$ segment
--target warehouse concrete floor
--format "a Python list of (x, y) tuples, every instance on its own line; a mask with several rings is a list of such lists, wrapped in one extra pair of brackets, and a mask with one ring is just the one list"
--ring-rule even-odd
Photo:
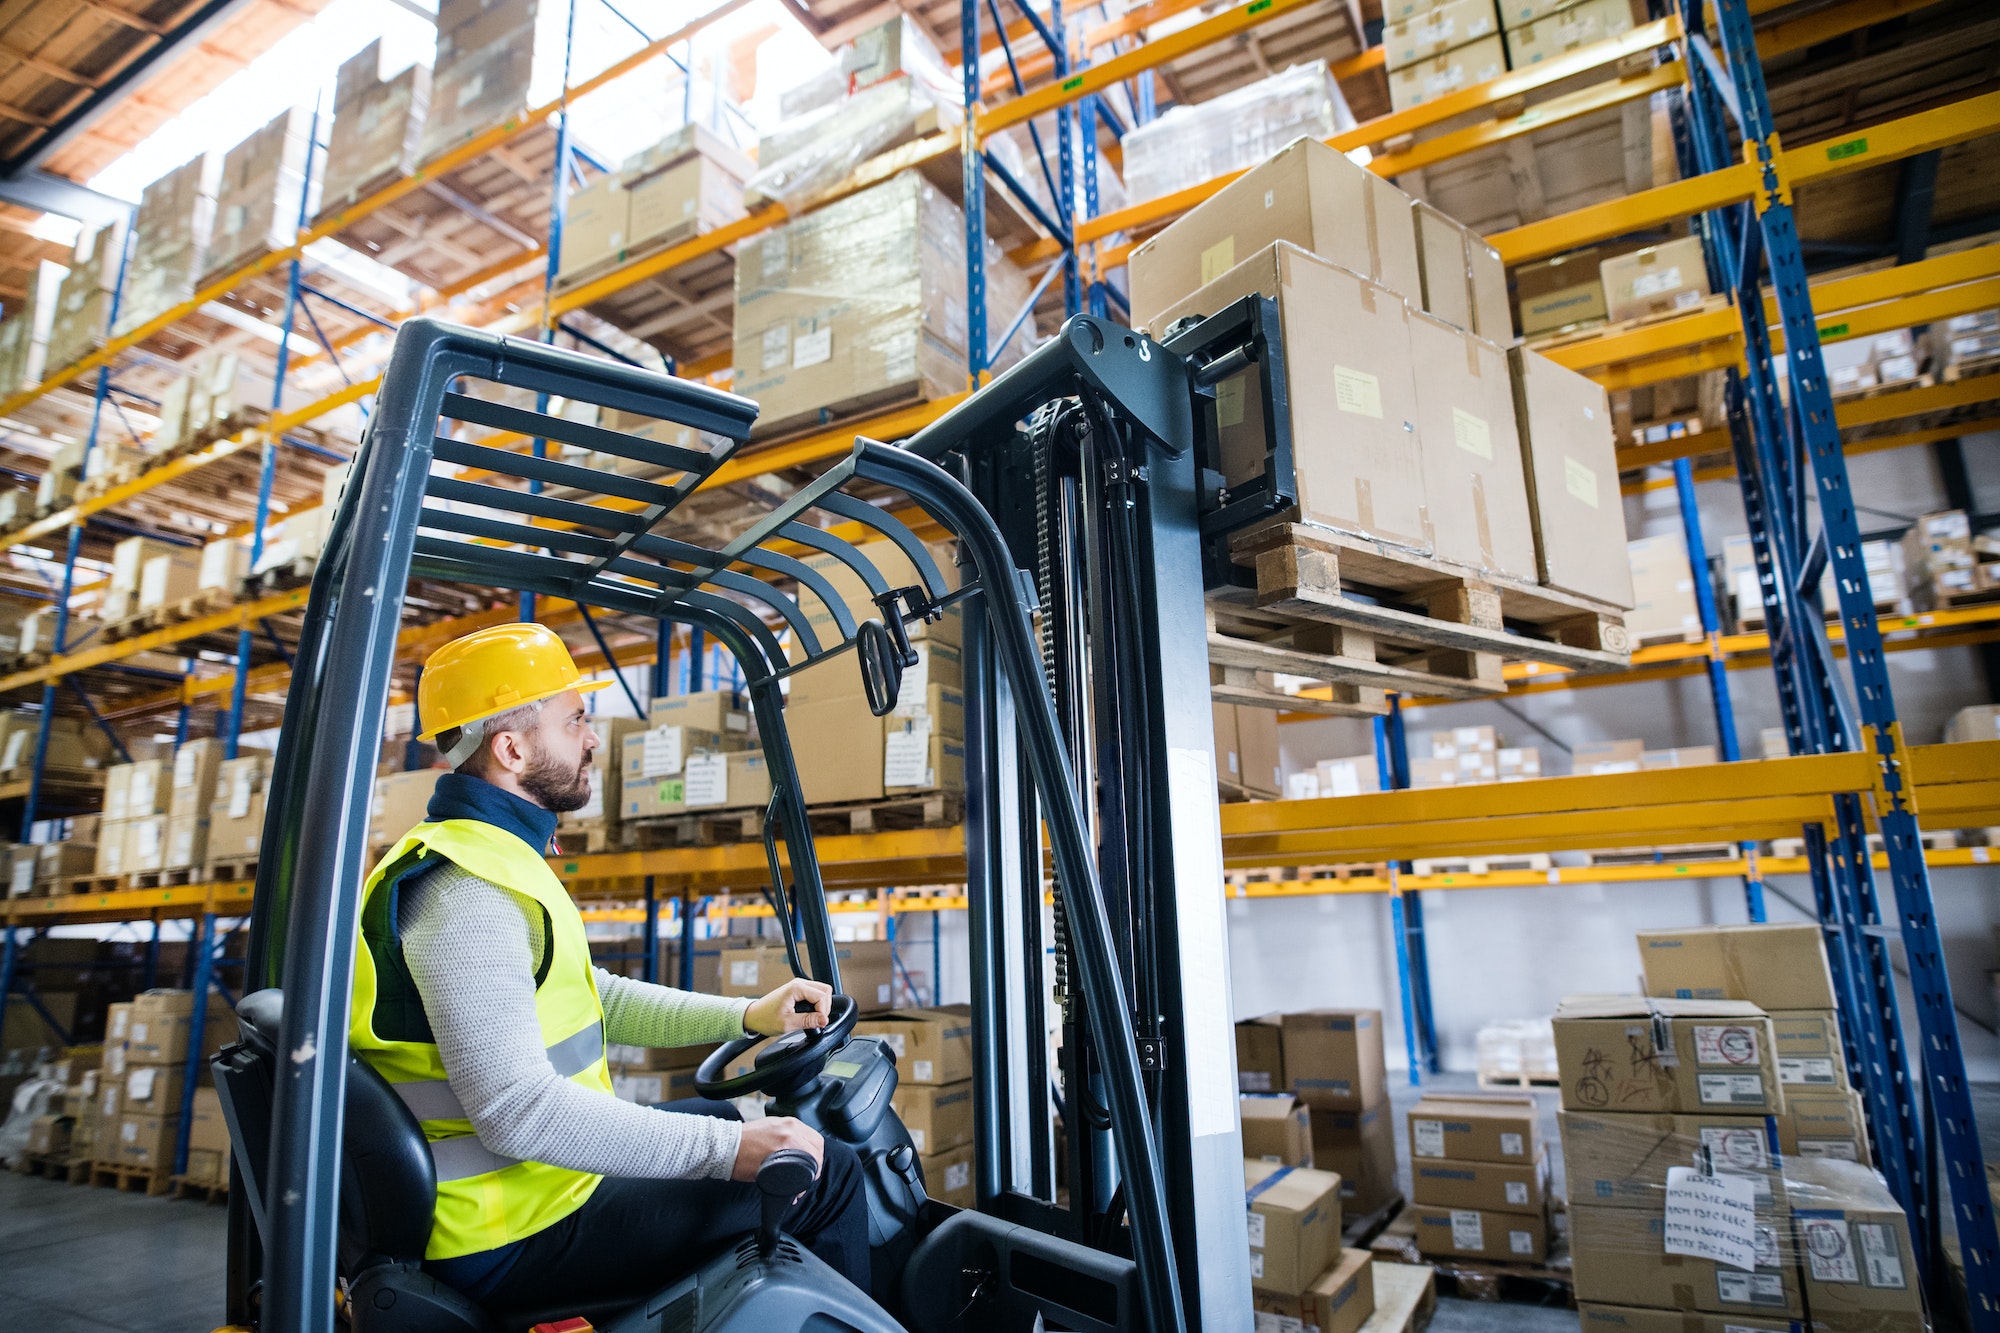
[[(62, 1184), (0, 1171), (0, 1328), (49, 1333), (208, 1333), (222, 1322), (224, 1211), (217, 1207)], [(1575, 1313), (1564, 1309), (1446, 1299), (1440, 1302), (1430, 1333), (1574, 1333)], [(2000, 1085), (1977, 1085), (1975, 1102), (1988, 1160), (2000, 1160)], [(1391, 1090), (1401, 1135), (1401, 1112), (1414, 1102), (1416, 1092), (1398, 1079)], [(1471, 1087), (1469, 1076), (1445, 1075), (1432, 1081), (1432, 1088)], [(1553, 1137), (1553, 1096), (1543, 1092), (1546, 1128)]]

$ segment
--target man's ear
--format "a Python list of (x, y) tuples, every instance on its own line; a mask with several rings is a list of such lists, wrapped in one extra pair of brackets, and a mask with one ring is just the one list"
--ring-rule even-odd
[(518, 773), (526, 768), (525, 748), (520, 734), (512, 731), (501, 731), (494, 736), (491, 745), (494, 760), (501, 768)]

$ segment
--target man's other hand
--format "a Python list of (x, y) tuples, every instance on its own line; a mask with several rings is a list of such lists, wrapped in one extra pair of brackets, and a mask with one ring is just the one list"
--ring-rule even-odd
[(802, 1149), (811, 1154), (817, 1167), (823, 1164), (824, 1149), (822, 1135), (801, 1121), (790, 1117), (765, 1117), (743, 1123), (737, 1155), (731, 1173), (731, 1179), (740, 1182), (753, 1182), (762, 1163), (774, 1152), (788, 1148)]
[(832, 990), (828, 985), (812, 980), (794, 978), (751, 1004), (745, 1013), (744, 1026), (751, 1032), (771, 1037), (792, 1031), (823, 1028), (830, 1020)]

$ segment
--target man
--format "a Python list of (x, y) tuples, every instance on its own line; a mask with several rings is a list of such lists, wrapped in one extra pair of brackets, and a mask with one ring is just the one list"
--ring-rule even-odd
[(830, 987), (798, 978), (756, 1001), (695, 995), (592, 969), (582, 917), (544, 859), (560, 812), (581, 808), (590, 795), (590, 757), (597, 744), (581, 696), (606, 682), (584, 682), (562, 640), (540, 624), (506, 624), (446, 644), (428, 659), (418, 687), (420, 717), (454, 771), (440, 778), (426, 818), (389, 852), (365, 884), (349, 1037), (352, 1049), (388, 1079), (424, 1126), (440, 1181), (425, 1268), (495, 1313), (649, 1294), (758, 1223), (757, 1166), (777, 1148), (803, 1148), (822, 1163), (818, 1181), (788, 1215), (789, 1231), (863, 1290), (868, 1290), (867, 1210), (854, 1152), (791, 1117), (742, 1122), (729, 1104), (696, 1100), (652, 1109), (613, 1096), (605, 1044), (671, 1047), (824, 1026), (830, 1012)]

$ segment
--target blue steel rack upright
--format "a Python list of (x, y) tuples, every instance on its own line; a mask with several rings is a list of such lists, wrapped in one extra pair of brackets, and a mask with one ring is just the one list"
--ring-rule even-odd
[[(1794, 755), (1865, 749), (1879, 764), (1872, 809), (1884, 842), (1916, 1008), (1921, 1089), (1913, 1079), (1859, 796), (1835, 796), (1836, 827), (1804, 829), (1819, 917), (1832, 966), (1851, 1076), (1866, 1098), (1877, 1165), (1909, 1215), (1917, 1267), (1937, 1308), (1948, 1298), (1941, 1246), (1939, 1163), (1949, 1189), (1973, 1329), (2000, 1330), (2000, 1265), (1992, 1209), (1907, 767), (1907, 750), (1895, 709), (1791, 202), (1746, 0), (1713, 0), (1720, 54), (1710, 42), (1707, 8), (1697, 0), (1678, 0), (1690, 65), (1680, 144), (1696, 169), (1709, 173), (1732, 165), (1732, 126), (1761, 182), (1754, 200), (1702, 214), (1697, 221), (1712, 265), (1740, 315), (1746, 368), (1728, 375), (1729, 426), (1764, 603), (1788, 745)], [(1851, 697), (1838, 676), (1817, 601), (1821, 575), (1832, 570), (1851, 672)], [(1784, 336), (1782, 362), (1773, 359), (1761, 280), (1767, 266)], [(1788, 392), (1781, 400), (1776, 372), (1782, 363)], [(1818, 527), (1814, 532), (1808, 496), (1817, 499)]]

